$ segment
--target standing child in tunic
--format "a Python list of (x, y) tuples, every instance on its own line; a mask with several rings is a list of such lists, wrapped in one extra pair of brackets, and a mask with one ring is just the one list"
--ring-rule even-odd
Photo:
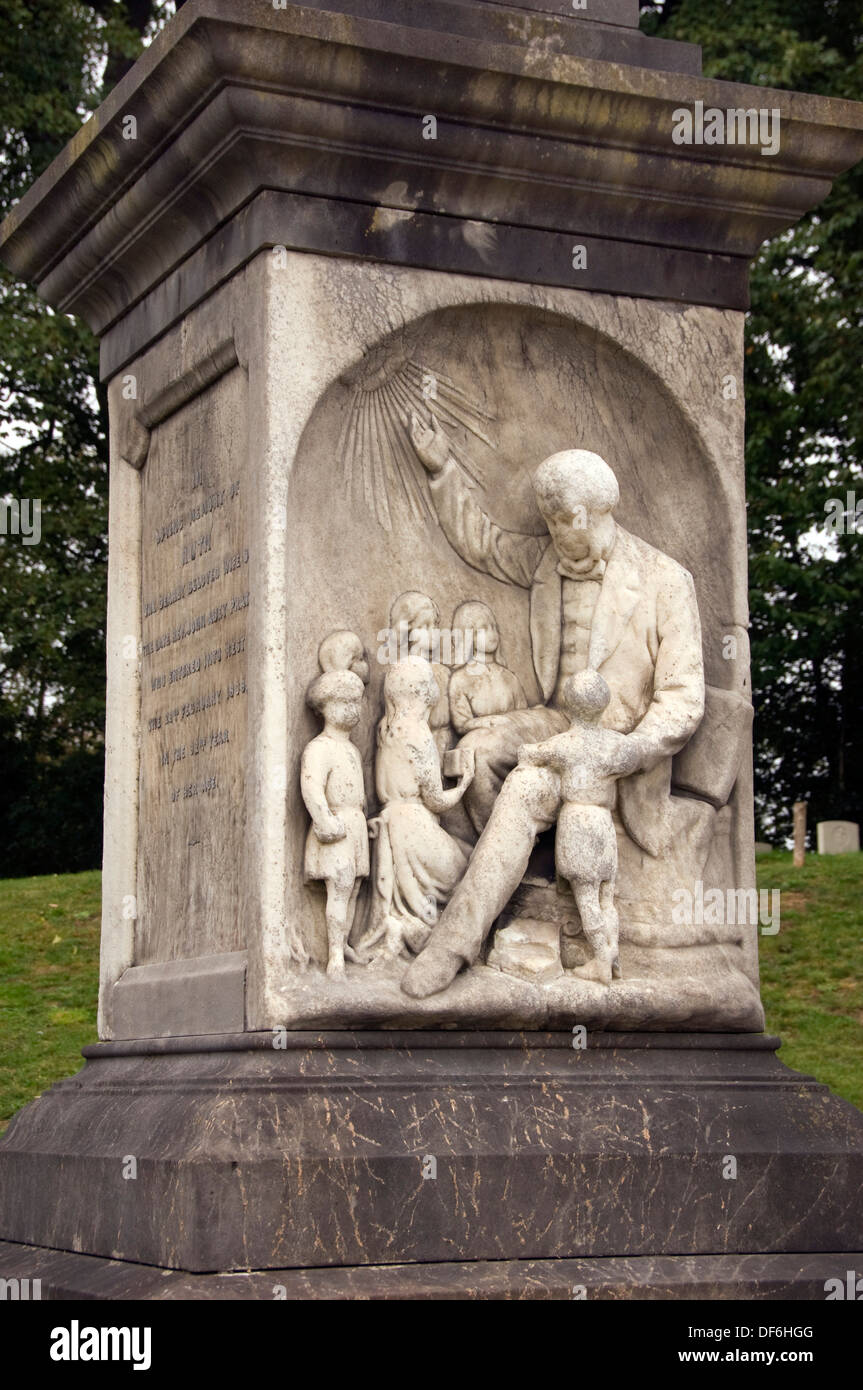
[(560, 775), (562, 804), (557, 823), (555, 851), (557, 873), (569, 881), (578, 908), (585, 937), (593, 951), (593, 959), (571, 972), (609, 986), (615, 974), (619, 976), (619, 922), (614, 900), (618, 861), (617, 840), (612, 814), (616, 799), (616, 779), (634, 772), (641, 760), (636, 740), (598, 724), (611, 698), (608, 684), (597, 671), (589, 669), (567, 678), (562, 691), (563, 708), (571, 721), (571, 728), (538, 744), (524, 745), (519, 751), (519, 762), (548, 768)]
[(359, 720), (364, 690), (362, 678), (350, 670), (331, 670), (319, 676), (308, 689), (307, 702), (324, 720), (324, 731), (306, 746), (301, 761), (301, 792), (312, 822), (308, 833), (305, 852), (305, 881), (323, 880), (327, 890), (326, 919), (328, 943), (327, 975), (335, 979), (345, 974), (345, 957), (357, 959), (348, 944), (361, 882), (369, 874), (369, 841), (366, 821), (363, 771), (359, 750), (350, 742), (350, 733)]

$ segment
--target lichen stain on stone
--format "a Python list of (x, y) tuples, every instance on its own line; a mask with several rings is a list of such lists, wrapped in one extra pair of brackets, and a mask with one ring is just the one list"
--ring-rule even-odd
[(416, 214), (408, 209), (402, 209), (387, 207), (377, 207), (369, 225), (367, 234), (381, 234), (391, 231), (396, 227), (412, 221)]

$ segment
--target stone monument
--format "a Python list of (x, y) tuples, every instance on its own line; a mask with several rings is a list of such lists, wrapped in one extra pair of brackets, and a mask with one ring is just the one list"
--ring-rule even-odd
[[(0, 257), (61, 312), (81, 314), (98, 335), (111, 412), (107, 756), (99, 1042), (82, 1071), (21, 1111), (0, 1147), (1, 1257), (64, 1289), (111, 1288), (152, 1289), (152, 1269), (177, 1272), (177, 1297), (228, 1270), (249, 1272), (232, 1287), (255, 1297), (255, 1271), (279, 1271), (291, 1297), (384, 1296), (393, 1291), (569, 1296), (574, 1281), (601, 1295), (816, 1291), (861, 1248), (863, 1116), (777, 1061), (759, 998), (753, 828), (742, 380), (748, 264), (763, 240), (794, 224), (863, 153), (863, 110), (850, 103), (704, 80), (697, 47), (643, 37), (636, 0), (595, 0), (578, 12), (560, 0), (305, 0), (190, 0), (2, 226)], [(735, 143), (685, 138), (687, 113), (734, 117)], [(779, 147), (758, 141), (766, 112)]]
[(859, 826), (856, 822), (844, 821), (824, 821), (816, 824), (817, 853), (822, 854), (829, 854), (859, 852), (860, 846), (860, 835)]

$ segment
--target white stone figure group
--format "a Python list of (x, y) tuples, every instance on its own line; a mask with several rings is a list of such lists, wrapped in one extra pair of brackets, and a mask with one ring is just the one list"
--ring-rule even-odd
[[(401, 659), (389, 668), (384, 684), (385, 713), (378, 729), (375, 780), (380, 811), (370, 824), (376, 847), (370, 910), (361, 941), (348, 945), (361, 881), (370, 871), (360, 756), (350, 741), (369, 674), (362, 643), (353, 632), (334, 632), (320, 645), (321, 672), (308, 697), (324, 719), (324, 729), (303, 756), (303, 793), (312, 821), (306, 852), (306, 877), (326, 883), (329, 974), (343, 973), (345, 956), (362, 964), (413, 956), (401, 983), (406, 994), (421, 998), (446, 988), (461, 968), (476, 961), (488, 934), (521, 883), (539, 834), (556, 826), (556, 869), (571, 887), (591, 957), (572, 973), (607, 987), (619, 972), (616, 884), (619, 846), (660, 863), (669, 853), (681, 804), (670, 796), (671, 757), (685, 745), (703, 716), (705, 693), (698, 611), (691, 576), (677, 563), (619, 527), (612, 515), (619, 496), (615, 474), (599, 456), (577, 449), (548, 458), (534, 473), (535, 496), (548, 529), (546, 536), (503, 531), (484, 514), (452, 461), (450, 444), (432, 417), (430, 426), (413, 420), (412, 440), (430, 475), (430, 491), (443, 531), (463, 561), (498, 580), (529, 588), (531, 652), (544, 703), (529, 708), (523, 686), (502, 658), (500, 631), (492, 609), (475, 599), (458, 605), (452, 627), (471, 637), (456, 670), (430, 663), (440, 612), (430, 596), (414, 590), (398, 595), (389, 612)], [(442, 769), (459, 777), (455, 787), (445, 788)], [(469, 820), (455, 821), (462, 798)]]
[[(678, 824), (684, 824), (692, 804), (671, 795), (671, 759), (687, 743), (705, 714), (705, 685), (699, 614), (692, 577), (680, 564), (622, 528), (613, 516), (620, 494), (615, 473), (599, 455), (585, 450), (570, 450), (548, 457), (533, 473), (534, 495), (547, 530), (542, 534), (508, 532), (487, 515), (458, 468), (451, 442), (432, 414), (427, 423), (413, 415), (410, 437), (429, 476), (429, 490), (443, 532), (463, 562), (497, 580), (529, 590), (531, 651), (544, 705), (496, 715), (464, 734), (458, 751), (473, 750), (477, 769), (465, 803), (479, 837), (462, 878), (426, 946), (402, 977), (401, 989), (412, 998), (425, 998), (447, 988), (461, 969), (477, 961), (488, 934), (522, 882), (538, 836), (555, 825), (563, 805), (560, 774), (517, 758), (524, 743), (541, 743), (568, 728), (562, 695), (569, 677), (590, 669), (601, 673), (612, 696), (602, 716), (603, 727), (631, 737), (636, 764), (619, 781), (615, 808), (628, 865), (645, 884), (650, 878), (638, 859), (662, 863), (669, 858)], [(654, 892), (663, 898), (667, 882), (657, 876)], [(598, 863), (608, 842), (605, 835), (595, 850)]]
[[(324, 731), (308, 744), (301, 763), (301, 791), (311, 819), (305, 854), (305, 880), (325, 883), (329, 977), (343, 977), (346, 959), (361, 965), (415, 957), (428, 944), (440, 914), (467, 869), (471, 847), (442, 826), (440, 817), (457, 806), (475, 778), (475, 758), (470, 747), (453, 756), (459, 766), (456, 786), (444, 787), (441, 754), (442, 733), (494, 728), (495, 718), (528, 708), (519, 679), (503, 664), (498, 623), (490, 607), (473, 599), (457, 607), (452, 624), (468, 635), (463, 651), (470, 657), (453, 672), (443, 696), (434, 666), (420, 656), (409, 656), (389, 668), (384, 683), (385, 713), (377, 732), (375, 779), (380, 811), (367, 825), (362, 759), (350, 736), (359, 718), (369, 666), (360, 637), (343, 629), (330, 634), (318, 648), (321, 672), (308, 691), (308, 703), (324, 719)], [(571, 727), (539, 743), (521, 745), (517, 764), (548, 770), (560, 805), (556, 838), (556, 872), (570, 884), (592, 958), (573, 972), (604, 985), (619, 973), (617, 913), (614, 902), (618, 846), (612, 816), (618, 779), (638, 766), (638, 746), (622, 734), (598, 726), (611, 697), (607, 683), (592, 669), (566, 679), (561, 699)], [(391, 612), (415, 643), (440, 622), (436, 606), (424, 595), (412, 591), (397, 598)], [(369, 835), (376, 841), (372, 905), (367, 929), (358, 945), (349, 945), (361, 883), (370, 874)], [(431, 727), (432, 712), (438, 712), (437, 729)]]
[[(473, 758), (467, 753), (455, 788), (443, 788), (441, 753), (449, 744), (448, 670), (412, 655), (390, 668), (384, 681), (385, 714), (377, 731), (376, 788), (382, 811), (368, 824), (361, 758), (349, 735), (358, 722), (369, 672), (362, 640), (350, 630), (338, 630), (324, 639), (317, 654), (322, 671), (309, 688), (306, 701), (324, 720), (324, 730), (306, 746), (301, 763), (301, 791), (311, 822), (306, 839), (304, 880), (322, 882), (326, 888), (327, 973), (332, 979), (345, 975), (345, 960), (368, 964), (417, 953), (426, 944), (439, 913), (467, 866), (467, 847), (441, 827), (439, 816), (457, 805), (473, 775)], [(427, 596), (411, 591), (396, 599), (390, 615), (395, 629), (415, 644), (439, 626), (439, 611)], [(373, 901), (369, 927), (356, 947), (349, 944), (362, 882), (369, 874), (369, 830), (377, 842)]]

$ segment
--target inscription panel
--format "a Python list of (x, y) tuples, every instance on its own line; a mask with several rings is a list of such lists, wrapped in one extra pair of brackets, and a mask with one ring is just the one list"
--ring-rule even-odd
[(154, 430), (143, 478), (142, 539), (142, 678), (138, 920), (136, 961), (140, 964), (244, 948), (241, 921), (248, 690), (247, 623), (250, 604), (246, 482), (246, 380), (237, 368)]

